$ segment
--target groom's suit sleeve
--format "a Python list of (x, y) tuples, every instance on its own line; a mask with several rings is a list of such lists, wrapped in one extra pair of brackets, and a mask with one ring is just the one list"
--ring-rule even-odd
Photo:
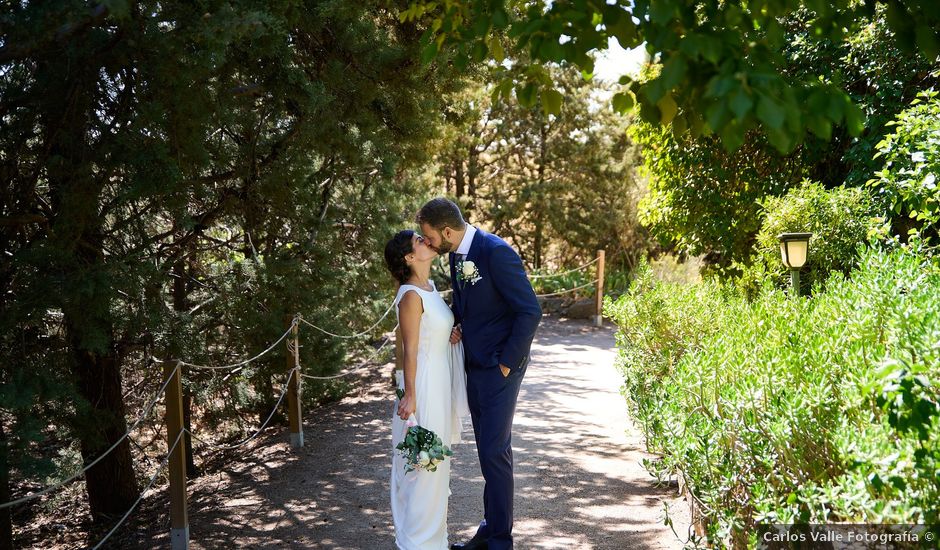
[(527, 277), (519, 255), (509, 245), (499, 245), (492, 249), (490, 260), (490, 274), (496, 290), (514, 313), (515, 317), (510, 335), (500, 355), (499, 363), (513, 370), (519, 370), (528, 359), (531, 344), (542, 315), (542, 311), (533, 289)]

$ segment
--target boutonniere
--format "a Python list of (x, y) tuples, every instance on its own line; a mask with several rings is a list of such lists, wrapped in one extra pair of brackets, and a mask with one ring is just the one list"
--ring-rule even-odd
[(460, 281), (465, 282), (469, 282), (472, 286), (482, 279), (478, 269), (474, 262), (469, 260), (463, 260), (457, 267), (457, 276)]

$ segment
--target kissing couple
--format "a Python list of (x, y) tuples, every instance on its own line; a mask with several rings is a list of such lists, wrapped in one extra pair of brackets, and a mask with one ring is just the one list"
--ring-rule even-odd
[[(460, 418), (470, 412), (484, 485), (484, 516), (474, 536), (464, 544), (453, 544), (450, 548), (468, 550), (504, 550), (512, 548), (514, 482), (511, 434), (517, 396), (530, 359), (530, 346), (543, 314), (518, 253), (501, 238), (466, 223), (458, 206), (446, 198), (435, 198), (424, 205), (415, 216), (421, 233), (403, 229), (387, 243), (384, 254), (387, 267), (400, 286), (395, 301), (404, 349), (403, 369), (395, 372), (401, 396), (392, 419), (392, 449), (402, 442), (410, 426), (416, 424), (435, 433), (447, 445), (460, 440)], [(393, 453), (390, 493), (396, 545), (399, 550), (444, 550), (448, 549), (447, 516), (451, 460), (443, 460), (435, 470), (407, 469), (402, 454)], [(447, 306), (430, 278), (431, 262), (440, 254), (448, 254), (453, 295), (452, 304)]]

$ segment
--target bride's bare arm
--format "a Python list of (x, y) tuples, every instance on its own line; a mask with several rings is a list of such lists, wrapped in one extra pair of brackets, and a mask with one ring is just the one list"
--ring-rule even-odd
[(399, 303), (399, 320), (403, 342), (404, 358), (403, 362), (405, 393), (399, 404), (397, 413), (402, 420), (407, 420), (416, 409), (416, 403), (415, 382), (417, 366), (417, 356), (419, 344), (420, 322), (423, 311), (423, 304), (421, 299), (415, 291), (407, 291)]

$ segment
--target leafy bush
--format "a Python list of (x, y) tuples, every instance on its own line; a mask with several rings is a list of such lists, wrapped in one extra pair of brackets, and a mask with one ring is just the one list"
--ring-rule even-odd
[(848, 273), (856, 264), (859, 247), (867, 243), (877, 233), (880, 223), (876, 216), (873, 201), (865, 190), (852, 187), (838, 187), (827, 191), (820, 183), (804, 181), (802, 185), (791, 190), (784, 196), (766, 198), (763, 203), (766, 214), (757, 238), (756, 257), (742, 275), (740, 285), (753, 294), (767, 276), (781, 288), (788, 283), (788, 271), (781, 261), (778, 235), (785, 232), (809, 232), (813, 234), (806, 266), (801, 269), (802, 289), (807, 292), (815, 283), (825, 281), (832, 272)]
[(888, 124), (896, 127), (895, 132), (888, 135), (877, 145), (878, 151), (876, 158), (884, 156), (884, 169), (876, 173), (876, 178), (869, 181), (894, 216), (913, 220), (912, 232), (918, 232), (927, 229), (932, 231), (932, 236), (936, 238), (937, 226), (940, 221), (940, 124), (940, 99), (937, 91), (930, 90), (920, 94), (909, 109), (899, 114), (894, 122)]
[(769, 287), (752, 301), (709, 280), (689, 286), (655, 281), (648, 269), (642, 270), (631, 292), (606, 304), (606, 313), (618, 323), (619, 364), (625, 377), (624, 394), (646, 434), (649, 448), (663, 456), (657, 471), (662, 475), (681, 472), (705, 514), (710, 542), (739, 548), (754, 546), (748, 537), (756, 523), (806, 522), (937, 523), (940, 519), (940, 296), (940, 269), (925, 256), (914, 252), (868, 249), (850, 280), (836, 274), (815, 297), (795, 299)]

